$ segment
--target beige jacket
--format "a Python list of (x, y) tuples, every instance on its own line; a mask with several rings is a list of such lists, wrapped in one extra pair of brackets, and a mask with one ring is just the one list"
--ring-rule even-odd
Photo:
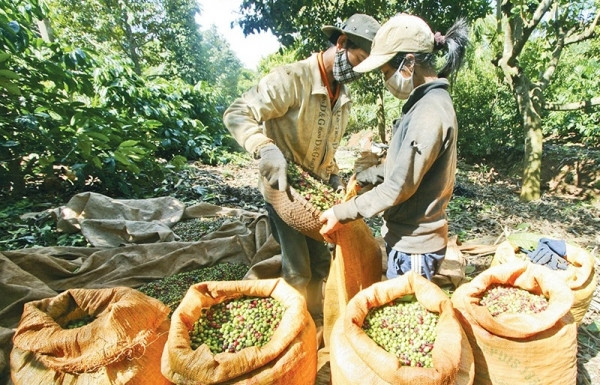
[(321, 79), (316, 52), (307, 59), (279, 67), (261, 79), (259, 83), (233, 102), (224, 114), (224, 123), (238, 143), (253, 155), (262, 144), (272, 139), (286, 157), (327, 182), (331, 174), (337, 174), (339, 170), (334, 157), (347, 125), (351, 105), (347, 87), (343, 86), (338, 99), (332, 110), (326, 87)]

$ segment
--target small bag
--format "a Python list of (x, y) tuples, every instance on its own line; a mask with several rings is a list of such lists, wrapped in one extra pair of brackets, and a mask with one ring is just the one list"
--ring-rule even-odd
[[(468, 385), (473, 383), (474, 369), (471, 348), (458, 320), (448, 296), (436, 285), (414, 272), (409, 272), (396, 278), (374, 284), (355, 295), (349, 302), (342, 317), (337, 320), (332, 332), (330, 362), (333, 385), (403, 385), (421, 384), (426, 385), (451, 384)], [(414, 294), (416, 300), (428, 310), (439, 314), (433, 351), (433, 368), (404, 366), (394, 354), (388, 352), (373, 341), (361, 328), (370, 309), (382, 306), (408, 294)]]
[[(305, 301), (301, 294), (294, 289), (282, 279), (276, 279), (231, 281), (211, 281), (192, 285), (172, 315), (169, 336), (163, 352), (161, 369), (165, 377), (178, 384), (229, 384), (302, 385), (313, 384), (316, 377), (317, 355), (315, 324), (307, 310)], [(202, 315), (203, 310), (219, 303), (242, 296), (271, 297), (280, 302), (285, 308), (282, 319), (269, 341), (263, 346), (250, 346), (234, 353), (226, 352), (213, 354), (206, 344), (200, 345), (196, 350), (191, 349), (189, 332), (195, 323)]]
[[(568, 266), (566, 270), (555, 270), (547, 269), (555, 274), (563, 281), (564, 281), (574, 294), (574, 301), (571, 310), (577, 324), (581, 324), (586, 313), (593, 298), (595, 289), (597, 285), (597, 280), (594, 266), (595, 262), (593, 256), (583, 249), (568, 243), (566, 245), (566, 254), (565, 258), (568, 262)], [(508, 240), (501, 243), (498, 247), (490, 266), (513, 262), (529, 261), (529, 258), (524, 254), (517, 254), (519, 247), (514, 245)]]
[[(577, 371), (577, 326), (570, 311), (573, 301), (573, 294), (564, 282), (558, 280), (551, 270), (543, 266), (522, 262), (513, 262), (491, 267), (482, 272), (471, 281), (460, 286), (452, 296), (452, 302), (460, 314), (459, 318), (471, 344), (475, 361), (475, 383), (479, 385), (528, 384), (572, 385), (576, 383)], [(494, 317), (480, 301), (486, 291), (494, 285), (506, 285), (526, 290), (533, 294), (543, 294), (548, 300), (548, 307), (541, 312), (532, 314), (518, 313), (502, 313)]]
[[(171, 384), (160, 372), (160, 358), (167, 336), (169, 325), (168, 314), (170, 308), (132, 288), (118, 287), (106, 289), (70, 289), (54, 297), (26, 303), (21, 320), (13, 337), (14, 345), (10, 355), (11, 377), (15, 385), (50, 384), (93, 385), (118, 385), (126, 383), (133, 385), (156, 385)], [(85, 316), (90, 316), (94, 319), (88, 324), (73, 329), (65, 328), (70, 321), (80, 319)]]

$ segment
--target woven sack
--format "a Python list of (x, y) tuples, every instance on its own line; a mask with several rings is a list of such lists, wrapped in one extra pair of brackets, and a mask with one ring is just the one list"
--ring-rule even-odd
[[(50, 384), (91, 385), (118, 384), (148, 385), (171, 384), (160, 372), (160, 359), (169, 328), (168, 308), (158, 301), (130, 288), (118, 287), (106, 289), (70, 289), (54, 297), (26, 303), (22, 317), (13, 338), (14, 345), (10, 356), (11, 378), (15, 385)], [(69, 321), (80, 319), (86, 314), (95, 317), (91, 323), (74, 329), (62, 329)]]
[[(473, 351), (475, 363), (475, 384), (479, 385), (498, 384), (533, 384), (572, 385), (576, 383), (577, 326), (570, 311), (573, 301), (573, 294), (564, 282), (560, 280), (545, 267), (521, 262), (514, 262), (491, 267), (482, 272), (471, 281), (459, 287), (452, 296), (453, 305), (459, 312), (459, 318), (468, 337)], [(524, 289), (534, 294), (543, 294), (549, 301), (548, 309), (535, 314), (505, 313), (493, 317), (486, 307), (478, 304), (488, 287), (495, 284), (503, 284)]]
[[(410, 272), (393, 279), (376, 283), (355, 295), (349, 302), (342, 317), (337, 320), (332, 332), (331, 343), (330, 363), (333, 385), (382, 385), (393, 384), (397, 385), (432, 384), (472, 384), (474, 371), (472, 352), (448, 296), (436, 285), (414, 272)], [(394, 354), (388, 352), (378, 345), (362, 330), (362, 325), (370, 309), (382, 306), (407, 294), (414, 294), (416, 300), (428, 310), (439, 314), (433, 352), (433, 368), (404, 366)]]
[(332, 328), (337, 320), (344, 312), (349, 300), (354, 297), (357, 293), (382, 279), (382, 248), (375, 238), (371, 230), (362, 218), (344, 224), (334, 233), (330, 235), (336, 244), (334, 255), (325, 285), (324, 302), (324, 314), (323, 337), (325, 345), (328, 346)]
[[(303, 296), (280, 278), (275, 279), (231, 281), (211, 281), (192, 285), (172, 315), (169, 336), (163, 352), (161, 368), (163, 374), (176, 384), (254, 384), (308, 385), (314, 383), (316, 376), (317, 354), (315, 325), (307, 310)], [(242, 296), (271, 297), (282, 303), (285, 308), (283, 316), (270, 341), (261, 347), (251, 346), (234, 353), (225, 352), (213, 354), (205, 343), (194, 350), (190, 347), (189, 331), (202, 314), (202, 309)]]
[[(574, 294), (574, 300), (571, 312), (575, 320), (578, 325), (582, 322), (592, 300), (597, 283), (594, 265), (594, 258), (585, 250), (581, 248), (567, 243), (567, 254), (565, 258), (569, 263), (567, 270), (555, 270), (547, 269), (564, 281)], [(504, 241), (498, 247), (490, 266), (495, 266), (500, 264), (513, 262), (525, 261), (533, 264), (524, 253), (517, 253), (518, 249), (512, 245), (510, 241)]]

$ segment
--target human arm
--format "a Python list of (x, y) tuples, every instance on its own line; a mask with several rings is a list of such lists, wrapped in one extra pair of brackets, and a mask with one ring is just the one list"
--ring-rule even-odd
[[(411, 199), (420, 188), (428, 196), (434, 195), (436, 190), (444, 188), (447, 178), (453, 178), (454, 174), (437, 176), (437, 168), (431, 169), (441, 155), (451, 136), (436, 116), (428, 110), (416, 115), (408, 116), (401, 121), (391, 140), (384, 168), (384, 181), (372, 189), (361, 194), (353, 201), (348, 201), (335, 208), (337, 217), (340, 221), (351, 220), (360, 217), (371, 217), (392, 207), (403, 203)], [(406, 215), (423, 215), (422, 208), (424, 206), (411, 203), (402, 208)], [(406, 212), (407, 208), (418, 211), (414, 213)], [(424, 180), (426, 185), (421, 186)]]
[(265, 134), (264, 122), (284, 116), (295, 102), (296, 95), (288, 91), (293, 88), (293, 79), (280, 69), (276, 69), (261, 79), (256, 86), (252, 87), (238, 98), (228, 107), (223, 116), (223, 122), (236, 141), (256, 159), (260, 156), (260, 148), (274, 141)]

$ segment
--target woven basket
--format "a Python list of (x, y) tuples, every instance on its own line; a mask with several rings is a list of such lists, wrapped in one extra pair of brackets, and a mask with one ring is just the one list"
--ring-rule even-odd
[[(319, 220), (322, 211), (299, 194), (299, 192), (289, 185), (288, 191), (282, 191), (274, 189), (263, 179), (263, 192), (267, 200), (274, 208), (279, 216), (291, 227), (297, 230), (307, 236), (319, 241), (326, 241), (319, 232), (322, 226)], [(343, 201), (346, 201), (358, 194), (360, 188), (355, 179), (355, 175), (353, 175), (348, 182), (346, 189), (346, 194)]]
[(272, 205), (279, 216), (291, 227), (297, 230), (307, 236), (319, 241), (325, 241), (319, 231), (322, 226), (319, 219), (322, 212), (298, 193), (291, 185), (286, 192), (274, 189), (265, 181), (264, 185), (264, 194), (267, 201)]

